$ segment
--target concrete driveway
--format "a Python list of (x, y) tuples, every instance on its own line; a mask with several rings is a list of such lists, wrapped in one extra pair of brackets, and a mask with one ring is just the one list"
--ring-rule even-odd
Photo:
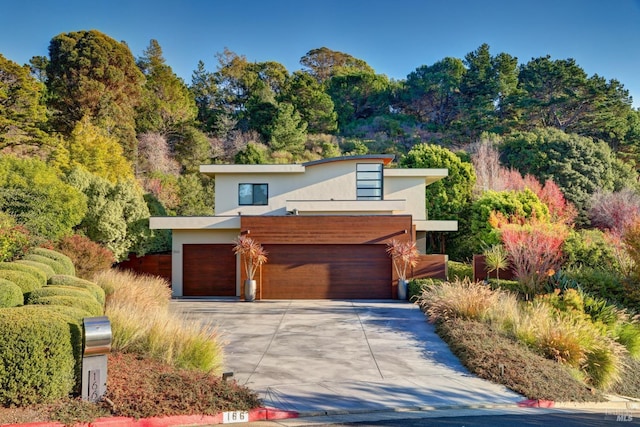
[(214, 322), (225, 342), (225, 371), (232, 371), (237, 382), (255, 390), (268, 407), (299, 412), (303, 416), (354, 413), (390, 410), (412, 410), (444, 408), (511, 406), (525, 398), (503, 387), (471, 376), (436, 333), (417, 306), (406, 302), (357, 300), (341, 301), (269, 301), (243, 302), (235, 300), (208, 301), (193, 299), (172, 300), (172, 308), (185, 313), (190, 317)]

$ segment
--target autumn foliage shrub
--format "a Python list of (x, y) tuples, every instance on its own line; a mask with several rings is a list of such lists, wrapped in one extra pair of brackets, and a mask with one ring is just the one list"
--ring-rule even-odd
[(503, 223), (499, 226), (501, 239), (509, 256), (510, 264), (515, 276), (522, 286), (525, 293), (531, 296), (541, 291), (545, 282), (558, 270), (562, 262), (562, 247), (568, 233), (565, 224), (543, 222), (533, 219), (526, 223), (509, 222)]
[(10, 217), (0, 212), (0, 261), (12, 261), (24, 255), (27, 251), (30, 245), (30, 234), (26, 228), (20, 225), (16, 225), (14, 220)]
[(108, 249), (84, 236), (78, 235), (74, 235), (60, 240), (57, 245), (57, 249), (69, 258), (75, 266), (76, 270), (75, 275), (82, 278), (91, 280), (95, 274), (110, 268), (115, 261), (113, 253)]

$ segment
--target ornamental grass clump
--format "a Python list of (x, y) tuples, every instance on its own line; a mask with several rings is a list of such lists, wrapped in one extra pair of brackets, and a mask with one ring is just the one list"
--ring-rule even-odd
[(190, 369), (218, 374), (222, 367), (222, 347), (215, 329), (210, 325), (190, 320), (179, 314), (169, 311), (170, 290), (165, 280), (154, 276), (142, 275), (116, 270), (99, 273), (95, 278), (97, 283), (104, 289), (108, 290), (104, 313), (110, 318), (113, 336), (112, 347), (114, 351), (131, 353), (161, 361), (180, 368)]
[(456, 318), (479, 320), (485, 320), (499, 298), (500, 293), (492, 290), (487, 286), (479, 282), (474, 282), (468, 279), (461, 280), (457, 279), (452, 282), (444, 282), (440, 284), (426, 285), (417, 302), (427, 315), (430, 322), (445, 321), (449, 319)]

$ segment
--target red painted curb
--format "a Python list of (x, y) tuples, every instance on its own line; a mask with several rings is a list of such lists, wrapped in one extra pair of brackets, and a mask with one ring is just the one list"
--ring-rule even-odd
[[(97, 419), (90, 423), (79, 423), (74, 427), (169, 427), (181, 425), (214, 425), (223, 423), (223, 412), (215, 415), (179, 415), (138, 419), (127, 417), (106, 417)], [(248, 422), (287, 419), (299, 417), (299, 413), (294, 411), (288, 411), (271, 408), (260, 407), (250, 410)], [(54, 422), (34, 422), (36, 423), (12, 424), (1, 424), (0, 427), (65, 427), (64, 423)]]
[(534, 399), (528, 399), (530, 400), (526, 400), (519, 402), (516, 404), (520, 407), (546, 408), (551, 408), (555, 406), (555, 402), (550, 400)]

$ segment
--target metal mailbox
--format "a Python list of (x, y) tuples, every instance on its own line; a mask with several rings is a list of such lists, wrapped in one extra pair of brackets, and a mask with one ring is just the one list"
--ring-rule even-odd
[(108, 317), (104, 316), (98, 317), (89, 317), (83, 319), (84, 327), (84, 336), (83, 357), (108, 354), (111, 350), (112, 336), (111, 325)]

